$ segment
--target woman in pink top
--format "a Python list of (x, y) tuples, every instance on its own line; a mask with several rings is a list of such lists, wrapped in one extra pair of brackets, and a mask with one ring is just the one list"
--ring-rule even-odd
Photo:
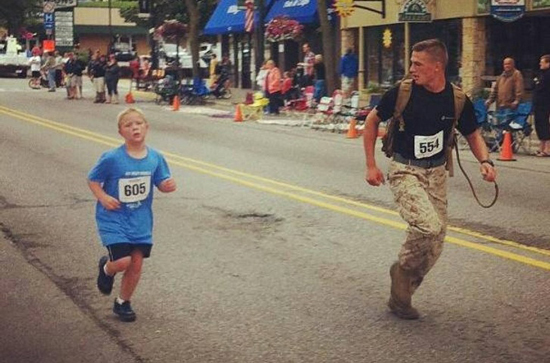
[(279, 108), (281, 105), (282, 86), (281, 83), (281, 72), (276, 66), (273, 60), (269, 59), (266, 63), (267, 75), (265, 79), (265, 84), (264, 88), (266, 95), (269, 100), (268, 110), (270, 114), (279, 114)]

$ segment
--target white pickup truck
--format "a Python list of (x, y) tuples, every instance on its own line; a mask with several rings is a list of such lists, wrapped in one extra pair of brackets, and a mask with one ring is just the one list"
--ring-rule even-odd
[(20, 47), (15, 37), (10, 36), (4, 41), (0, 42), (0, 73), (5, 74), (15, 74), (24, 79), (27, 75), (29, 67), (29, 61), (24, 52), (20, 52)]

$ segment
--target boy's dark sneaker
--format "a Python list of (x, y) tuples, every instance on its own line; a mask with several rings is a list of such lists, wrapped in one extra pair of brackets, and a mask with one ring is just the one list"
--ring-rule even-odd
[(99, 272), (97, 280), (97, 286), (99, 290), (102, 294), (109, 295), (111, 293), (114, 281), (114, 276), (107, 275), (104, 271), (104, 266), (110, 259), (106, 256), (102, 256), (99, 261)]
[(114, 303), (113, 312), (118, 315), (119, 319), (124, 322), (132, 322), (136, 320), (136, 316), (135, 312), (131, 309), (130, 301), (126, 301), (121, 304), (118, 303), (116, 299), (115, 299)]

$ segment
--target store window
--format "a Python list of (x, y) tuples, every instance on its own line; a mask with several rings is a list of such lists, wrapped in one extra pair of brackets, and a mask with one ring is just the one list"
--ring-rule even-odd
[[(365, 29), (364, 43), (365, 55), (364, 61), (365, 65), (364, 84), (378, 84), (384, 87), (390, 87), (405, 76), (405, 53), (404, 24), (394, 24), (389, 26), (371, 27)], [(447, 45), (449, 56), (449, 63), (447, 69), (447, 76), (452, 82), (460, 83), (459, 75), (462, 37), (460, 20), (447, 20), (428, 23), (416, 23), (410, 24), (410, 42), (411, 46), (415, 43), (426, 39), (435, 38), (441, 39)], [(391, 44), (385, 44), (385, 35), (391, 33)]]
[(533, 79), (539, 68), (539, 60), (541, 56), (550, 52), (550, 20), (548, 16), (526, 17), (510, 23), (506, 23), (493, 19), (487, 19), (487, 32), (486, 75), (498, 75), (503, 71), (502, 64), (503, 59), (507, 57), (511, 57), (515, 59), (516, 66), (522, 73), (524, 77), (526, 89), (530, 90), (534, 87)]

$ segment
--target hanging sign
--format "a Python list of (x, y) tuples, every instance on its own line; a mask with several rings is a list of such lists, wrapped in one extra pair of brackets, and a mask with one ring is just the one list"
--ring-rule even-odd
[(423, 0), (408, 0), (403, 3), (401, 10), (398, 14), (398, 20), (401, 22), (432, 22), (432, 15), (429, 11), (425, 1)]
[(47, 2), (51, 2), (55, 3), (55, 9), (70, 8), (75, 7), (78, 5), (78, 1), (76, 0), (51, 0), (47, 1), (44, 1), (44, 5), (45, 7)]
[(491, 15), (497, 19), (504, 22), (512, 22), (519, 19), (524, 15), (525, 11), (525, 0), (491, 0)]

